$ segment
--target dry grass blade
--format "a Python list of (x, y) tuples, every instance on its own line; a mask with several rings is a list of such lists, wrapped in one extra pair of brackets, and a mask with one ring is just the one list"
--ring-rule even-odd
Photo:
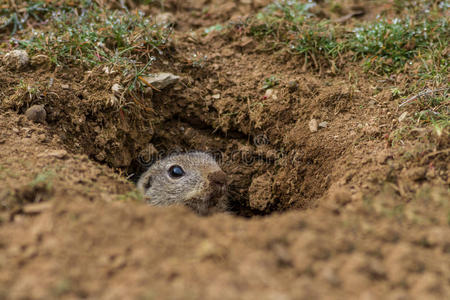
[(448, 89), (448, 87), (445, 87), (445, 88), (430, 90), (431, 89), (427, 89), (409, 98), (398, 106), (401, 107), (412, 102), (418, 98), (419, 98), (426, 95), (433, 94), (438, 92), (443, 91)]

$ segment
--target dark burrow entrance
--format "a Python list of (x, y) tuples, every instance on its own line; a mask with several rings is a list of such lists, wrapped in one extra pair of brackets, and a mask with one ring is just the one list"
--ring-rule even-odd
[[(250, 111), (246, 105), (236, 109), (235, 102), (244, 101), (237, 98), (227, 100), (236, 110), (236, 114), (230, 117), (229, 108), (224, 111), (216, 103), (206, 104), (203, 98), (180, 94), (177, 90), (154, 94), (151, 100), (143, 93), (129, 95), (130, 102), (124, 105), (115, 105), (104, 101), (110, 94), (110, 87), (113, 83), (99, 69), (99, 75), (89, 86), (89, 91), (81, 78), (75, 79), (62, 74), (54, 80), (51, 91), (41, 90), (42, 98), (30, 97), (27, 91), (17, 90), (3, 102), (21, 114), (32, 104), (44, 104), (47, 111), (47, 123), (51, 131), (59, 136), (70, 152), (86, 154), (93, 160), (117, 170), (135, 182), (152, 162), (171, 153), (196, 150), (209, 152), (213, 154), (229, 177), (229, 192), (232, 211), (241, 216), (263, 215), (293, 209), (305, 209), (311, 207), (326, 191), (333, 180), (332, 172), (336, 161), (342, 154), (350, 141), (346, 138), (339, 140), (331, 133), (324, 130), (313, 134), (308, 129), (309, 108), (291, 97), (287, 86), (280, 87), (280, 93), (286, 93), (290, 105), (270, 115), (265, 111)], [(333, 101), (345, 101), (346, 93), (337, 96), (332, 93), (327, 96), (327, 108), (322, 107), (322, 102), (312, 101), (306, 104), (312, 107), (319, 106), (323, 115), (318, 115), (322, 120), (336, 111)], [(266, 111), (280, 108), (280, 102), (268, 101)], [(14, 81), (18, 75), (10, 73), (7, 81)], [(300, 90), (296, 93), (301, 96), (307, 92)], [(50, 79), (42, 78), (42, 86)], [(264, 126), (255, 126), (255, 119)], [(146, 103), (147, 107), (141, 107), (142, 103)]]
[(212, 154), (229, 177), (229, 198), (231, 211), (237, 215), (248, 217), (295, 209), (305, 209), (313, 206), (316, 200), (321, 197), (329, 186), (330, 180), (328, 172), (320, 173), (331, 168), (332, 162), (326, 160), (330, 152), (321, 145), (317, 145), (314, 151), (309, 152), (298, 149), (289, 151), (272, 143), (269, 137), (263, 133), (247, 136), (239, 132), (229, 132), (225, 134), (198, 122), (191, 124), (177, 116), (171, 120), (162, 124), (148, 144), (142, 148), (126, 169), (126, 173), (131, 181), (136, 183), (140, 176), (155, 161), (175, 153), (181, 153), (195, 150), (207, 152)]

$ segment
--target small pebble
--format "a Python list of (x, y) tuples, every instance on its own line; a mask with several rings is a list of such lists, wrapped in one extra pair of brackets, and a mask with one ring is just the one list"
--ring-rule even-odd
[(318, 123), (316, 119), (311, 119), (308, 124), (309, 128), (311, 132), (317, 132), (318, 130)]
[(34, 105), (27, 109), (27, 110), (25, 113), (26, 117), (30, 120), (36, 123), (45, 123), (46, 117), (47, 115), (44, 105)]
[(293, 80), (291, 81), (289, 81), (288, 84), (288, 88), (291, 93), (296, 91), (298, 89), (298, 85), (297, 81)]
[(175, 84), (181, 79), (180, 77), (170, 73), (166, 73), (162, 72), (161, 73), (157, 73), (146, 75), (148, 76), (143, 76), (139, 77), (139, 78), (143, 84), (151, 87), (154, 88), (161, 90), (167, 87)]
[(278, 97), (277, 96), (276, 92), (272, 89), (267, 89), (264, 95), (267, 98), (265, 99), (271, 98), (275, 100), (277, 100)]
[(322, 128), (327, 128), (328, 126), (328, 122), (326, 121), (324, 121), (320, 123), (319, 124), (318, 126)]
[(24, 68), (28, 65), (29, 61), (29, 57), (27, 52), (24, 50), (13, 50), (9, 52), (4, 56), (3, 61), (10, 69), (19, 70)]

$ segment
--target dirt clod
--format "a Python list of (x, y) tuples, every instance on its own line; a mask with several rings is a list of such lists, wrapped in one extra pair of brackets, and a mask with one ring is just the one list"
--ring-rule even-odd
[(4, 55), (3, 59), (3, 63), (10, 69), (15, 70), (21, 70), (25, 68), (28, 64), (29, 62), (29, 58), (28, 53), (24, 50), (12, 50)]
[(317, 120), (315, 119), (311, 119), (308, 124), (308, 126), (311, 132), (313, 132), (313, 133), (318, 131), (318, 129), (319, 125)]
[(47, 115), (47, 113), (44, 107), (44, 105), (34, 105), (32, 106), (26, 110), (25, 114), (28, 119), (36, 123), (45, 123)]
[(273, 180), (270, 174), (264, 174), (253, 179), (249, 189), (250, 197), (249, 201), (250, 207), (257, 210), (264, 211), (268, 205), (270, 205), (273, 200), (272, 195), (272, 184)]

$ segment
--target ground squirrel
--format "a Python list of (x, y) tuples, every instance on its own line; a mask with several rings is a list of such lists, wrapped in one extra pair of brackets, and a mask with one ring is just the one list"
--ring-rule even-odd
[(191, 152), (187, 153), (173, 155), (155, 162), (140, 178), (137, 184), (138, 189), (143, 193), (146, 201), (153, 205), (165, 206), (176, 204), (183, 204), (191, 208), (201, 215), (208, 215), (215, 212), (222, 212), (227, 210), (227, 178), (225, 174), (211, 155), (203, 152)]

